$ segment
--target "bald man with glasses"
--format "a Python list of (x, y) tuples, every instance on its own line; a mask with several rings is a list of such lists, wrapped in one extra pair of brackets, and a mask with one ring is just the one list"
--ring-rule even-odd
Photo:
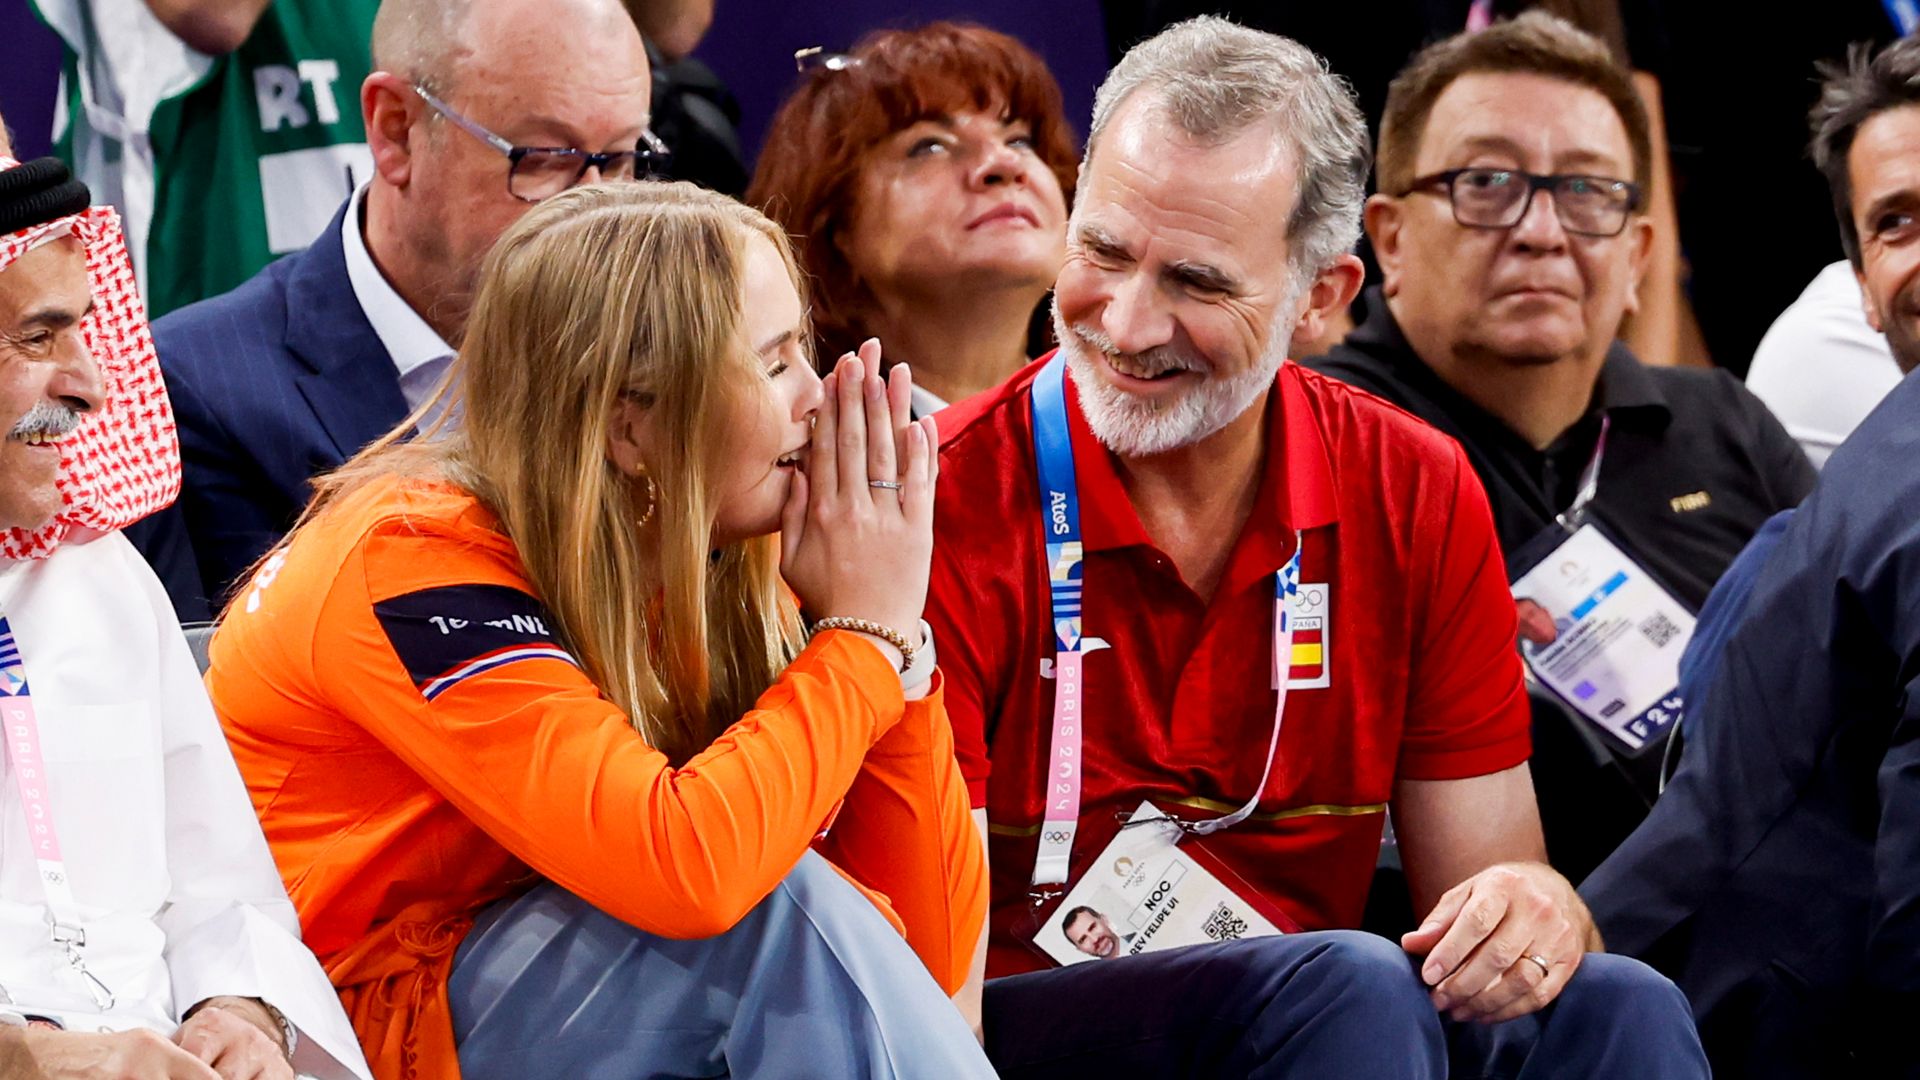
[(1816, 476), (1804, 454), (1765, 407), (1726, 372), (1643, 365), (1615, 338), (1624, 317), (1637, 309), (1655, 226), (1646, 215), (1652, 168), (1647, 115), (1630, 79), (1601, 42), (1546, 14), (1533, 14), (1436, 43), (1417, 55), (1392, 84), (1380, 134), (1376, 194), (1364, 214), (1384, 282), (1364, 295), (1366, 317), (1341, 345), (1308, 365), (1387, 398), (1460, 441), (1487, 491), (1515, 593), (1554, 618), (1521, 619), (1522, 650), (1530, 662), (1537, 706), (1533, 766), (1550, 858), (1556, 868), (1578, 882), (1642, 820), (1656, 795), (1662, 751), (1681, 704), (1675, 694), (1678, 657), (1708, 591), (1764, 520), (1804, 498)]

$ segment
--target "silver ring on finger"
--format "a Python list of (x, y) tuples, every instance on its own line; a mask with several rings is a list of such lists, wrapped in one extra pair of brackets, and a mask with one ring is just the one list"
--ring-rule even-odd
[(869, 481), (869, 487), (897, 491), (901, 490), (902, 486), (899, 482), (879, 480)]
[(1524, 959), (1534, 964), (1540, 969), (1543, 978), (1547, 977), (1551, 974), (1550, 969), (1550, 963), (1545, 957), (1540, 954), (1527, 954)]

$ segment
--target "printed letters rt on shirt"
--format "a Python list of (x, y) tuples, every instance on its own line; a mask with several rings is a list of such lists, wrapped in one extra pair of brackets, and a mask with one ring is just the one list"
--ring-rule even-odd
[(395, 652), (424, 698), (429, 701), (466, 680), (511, 663), (535, 659), (556, 659), (578, 667), (578, 663), (559, 643), (552, 618), (541, 603), (529, 594), (507, 586), (468, 584), (420, 590), (374, 604), (375, 614)]

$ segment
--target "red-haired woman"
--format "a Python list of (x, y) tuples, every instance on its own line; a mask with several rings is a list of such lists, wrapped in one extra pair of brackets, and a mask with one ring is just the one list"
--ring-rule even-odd
[(814, 281), (813, 314), (821, 356), (838, 355), (872, 336), (882, 340), (888, 357), (913, 365), (917, 416), (998, 384), (1028, 359), (1034, 317), (1063, 261), (1068, 198), (1078, 155), (1063, 114), (1059, 87), (1039, 57), (1008, 35), (976, 26), (942, 22), (915, 29), (871, 33), (848, 54), (802, 54), (805, 80), (774, 117), (747, 199), (798, 239), (804, 266)]

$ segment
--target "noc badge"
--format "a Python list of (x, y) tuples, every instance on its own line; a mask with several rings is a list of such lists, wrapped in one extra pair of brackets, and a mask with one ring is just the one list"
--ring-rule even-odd
[(1298, 927), (1278, 925), (1236, 892), (1188, 848), (1180, 847), (1183, 829), (1149, 802), (1143, 802), (1054, 910), (1040, 922), (1031, 942), (1044, 954), (1064, 966), (1210, 942), (1279, 934)]

